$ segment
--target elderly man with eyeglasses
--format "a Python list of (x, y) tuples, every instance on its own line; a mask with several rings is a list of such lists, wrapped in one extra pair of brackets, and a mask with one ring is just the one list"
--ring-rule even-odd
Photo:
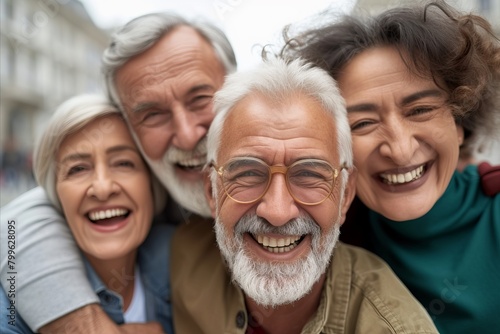
[(172, 281), (174, 321), (178, 333), (437, 333), (430, 317), (382, 260), (364, 250), (338, 243), (339, 229), (354, 195), (355, 189), (350, 132), (343, 100), (333, 80), (322, 70), (308, 66), (299, 60), (289, 63), (277, 59), (266, 62), (254, 70), (229, 76), (215, 100), (216, 115), (208, 135), (208, 174), (205, 190), (215, 221), (215, 227), (206, 222), (186, 224), (177, 229), (172, 248)]

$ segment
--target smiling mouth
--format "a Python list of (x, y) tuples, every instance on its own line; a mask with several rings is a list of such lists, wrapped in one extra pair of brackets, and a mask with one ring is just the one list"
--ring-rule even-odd
[(195, 158), (191, 159), (175, 163), (175, 166), (181, 170), (193, 172), (193, 171), (198, 172), (202, 170), (205, 164), (206, 159), (204, 158)]
[(179, 164), (175, 164), (176, 167), (184, 171), (195, 172), (200, 172), (202, 169), (204, 165), (194, 165), (192, 166), (184, 165), (177, 163)]
[(122, 220), (130, 215), (130, 211), (122, 208), (116, 208), (118, 209), (113, 209), (93, 211), (89, 212), (87, 216), (92, 223), (102, 225), (110, 225)]
[(383, 173), (379, 175), (383, 182), (390, 185), (404, 184), (415, 181), (423, 176), (426, 170), (425, 164), (405, 173), (390, 174), (388, 173)]
[(304, 238), (306, 236), (289, 236), (281, 238), (276, 238), (260, 235), (251, 235), (257, 242), (259, 244), (265, 249), (270, 252), (275, 253), (283, 253), (288, 252), (295, 248)]

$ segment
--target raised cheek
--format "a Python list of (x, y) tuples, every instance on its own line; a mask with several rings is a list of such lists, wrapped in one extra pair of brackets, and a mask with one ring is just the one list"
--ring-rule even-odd
[(331, 201), (327, 202), (325, 206), (321, 206), (317, 208), (313, 208), (313, 209), (309, 211), (310, 216), (321, 229), (322, 231), (328, 229), (332, 227), (334, 222), (337, 220), (338, 214), (340, 210), (338, 198), (334, 200), (336, 201)]
[(210, 106), (210, 108), (209, 112), (200, 115), (198, 120), (198, 124), (203, 125), (208, 128), (211, 124), (215, 116), (214, 112), (213, 111), (213, 106)]
[(236, 210), (235, 210), (229, 206), (225, 205), (220, 205), (218, 211), (217, 216), (224, 224), (226, 228), (233, 227), (238, 219)]
[(63, 212), (66, 222), (71, 229), (76, 228), (80, 225), (74, 222), (81, 221), (76, 218), (79, 217), (79, 206), (75, 199), (74, 198), (72, 199), (66, 196), (65, 200), (61, 200), (61, 205), (63, 209)]
[(361, 164), (366, 160), (369, 155), (371, 151), (373, 151), (376, 146), (376, 139), (370, 139), (366, 138), (366, 139), (353, 136), (352, 140), (353, 148), (353, 158), (357, 168), (363, 167), (365, 165)]
[(170, 136), (165, 129), (147, 129), (140, 132), (138, 137), (141, 145), (145, 153), (149, 158), (155, 160), (162, 159), (168, 148), (170, 140)]
[(73, 196), (72, 198), (71, 194), (76, 194), (78, 190), (74, 189), (73, 188), (73, 192), (68, 193), (67, 189), (68, 188), (63, 185), (57, 185), (56, 188), (57, 198), (58, 196), (61, 205), (64, 211), (66, 212), (66, 210), (70, 208), (73, 201)]
[(152, 195), (152, 191), (150, 186), (151, 184), (151, 180), (148, 176), (146, 171), (141, 172), (137, 172), (124, 177), (117, 175), (117, 179), (118, 185), (124, 189), (128, 189), (135, 192), (142, 191), (142, 196), (146, 196), (151, 197)]
[(226, 228), (233, 228), (237, 223), (247, 212), (249, 205), (245, 205), (236, 203), (226, 196), (224, 195), (219, 197), (219, 201), (218, 205), (219, 209), (218, 216), (223, 222)]

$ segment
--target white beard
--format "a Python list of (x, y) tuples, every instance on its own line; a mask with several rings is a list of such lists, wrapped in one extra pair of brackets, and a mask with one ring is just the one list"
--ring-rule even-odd
[[(234, 238), (226, 229), (221, 219), (216, 219), (215, 229), (218, 245), (232, 273), (234, 280), (252, 300), (265, 307), (273, 307), (291, 303), (300, 299), (310, 292), (314, 284), (326, 270), (328, 266), (340, 233), (339, 219), (329, 231), (325, 232), (321, 244), (321, 229), (310, 216), (299, 217), (280, 227), (275, 227), (253, 214), (247, 214), (234, 227)], [(294, 263), (281, 263), (261, 261), (256, 261), (248, 255), (244, 248), (243, 237), (244, 233), (258, 234), (273, 233), (287, 235), (299, 235), (312, 234), (312, 248), (307, 257)]]
[(156, 176), (164, 186), (175, 201), (184, 208), (190, 211), (205, 217), (210, 217), (211, 213), (210, 208), (204, 194), (204, 182), (202, 177), (196, 181), (189, 182), (180, 180), (176, 174), (175, 167), (175, 163), (190, 161), (195, 162), (196, 165), (204, 165), (206, 161), (206, 138), (199, 142), (194, 150), (190, 151), (181, 150), (175, 147), (170, 147), (161, 160), (152, 160), (144, 154), (146, 160)]

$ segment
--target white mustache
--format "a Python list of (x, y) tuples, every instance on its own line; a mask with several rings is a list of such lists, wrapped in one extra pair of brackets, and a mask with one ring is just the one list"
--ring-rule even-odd
[(234, 229), (236, 237), (239, 237), (246, 233), (255, 234), (269, 234), (292, 235), (304, 235), (308, 234), (320, 236), (320, 228), (310, 216), (306, 215), (301, 216), (290, 221), (286, 224), (281, 226), (273, 226), (264, 219), (253, 214), (247, 214), (239, 220)]
[(168, 149), (163, 158), (164, 163), (174, 164), (181, 163), (184, 161), (203, 158), (204, 161), (206, 161), (207, 147), (207, 138), (205, 137), (199, 141), (197, 145), (193, 150), (187, 151), (178, 148), (173, 146)]

